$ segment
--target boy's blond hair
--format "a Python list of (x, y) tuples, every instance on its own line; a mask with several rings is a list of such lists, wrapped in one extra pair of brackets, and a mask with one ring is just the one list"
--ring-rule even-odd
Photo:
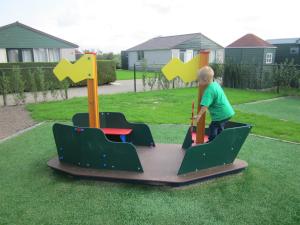
[(209, 83), (213, 82), (214, 74), (214, 73), (213, 69), (209, 66), (205, 66), (201, 68), (198, 72), (198, 80), (201, 81), (208, 83)]

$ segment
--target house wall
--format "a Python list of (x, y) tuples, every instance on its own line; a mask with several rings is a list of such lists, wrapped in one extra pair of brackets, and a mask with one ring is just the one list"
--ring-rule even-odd
[(246, 64), (262, 64), (264, 63), (265, 55), (264, 48), (226, 48), (225, 51), (225, 62), (229, 63)]
[[(165, 64), (172, 58), (180, 58), (180, 51), (184, 50), (184, 61), (186, 62), (193, 58), (201, 50), (210, 50), (210, 63), (224, 63), (224, 48), (208, 38), (202, 35), (198, 35), (198, 36), (194, 38), (184, 42), (176, 46), (171, 50), (168, 49), (164, 50), (148, 50), (144, 51), (144, 59), (146, 60), (149, 67), (154, 64), (161, 64), (161, 65)], [(129, 69), (133, 69), (134, 64), (138, 64), (138, 56), (137, 51), (128, 52), (128, 65)]]
[(135, 52), (128, 52), (128, 67), (131, 71), (133, 68), (135, 63), (136, 64), (138, 61), (138, 56), (137, 52), (133, 51)]
[(70, 61), (74, 61), (76, 60), (75, 53), (75, 49), (69, 48), (64, 48), (60, 49), (60, 57), (66, 59)]
[[(292, 60), (292, 59), (294, 60), (294, 64), (300, 65), (300, 44), (275, 44), (276, 48), (277, 46), (276, 53), (275, 62), (277, 63), (281, 63), (285, 61), (285, 59)], [(291, 54), (290, 50), (291, 50), (292, 47), (298, 48), (298, 54)]]
[(181, 49), (190, 49), (194, 51), (194, 55), (196, 55), (199, 50), (208, 50), (210, 51), (209, 60), (210, 63), (223, 63), (224, 61), (224, 48), (208, 38), (202, 35), (198, 37), (197, 37), (180, 44), (176, 46), (176, 48)]
[[(272, 87), (273, 83), (272, 78), (273, 80), (272, 73), (273, 65), (275, 57), (276, 48), (225, 48), (225, 63), (244, 64), (240, 69), (238, 76), (233, 72), (228, 71), (223, 81), (225, 86), (239, 88), (244, 88), (257, 89), (268, 88)], [(272, 53), (272, 62), (268, 64), (266, 62), (266, 56), (268, 53)]]
[[(171, 50), (154, 50), (152, 51), (144, 51), (144, 59), (146, 60), (147, 64), (150, 69), (154, 69), (159, 67), (162, 65), (166, 64), (172, 58), (172, 54)], [(128, 63), (129, 69), (133, 69), (134, 65), (134, 64), (139, 65), (141, 65), (141, 61), (138, 61), (138, 55), (136, 51), (134, 52), (128, 52)]]
[(7, 62), (7, 58), (6, 49), (0, 49), (0, 63), (6, 63)]
[(171, 52), (171, 50), (156, 50), (152, 51), (145, 51), (144, 53), (144, 57), (146, 60), (148, 65), (152, 65), (156, 64), (163, 65), (169, 62), (169, 61), (172, 57)]

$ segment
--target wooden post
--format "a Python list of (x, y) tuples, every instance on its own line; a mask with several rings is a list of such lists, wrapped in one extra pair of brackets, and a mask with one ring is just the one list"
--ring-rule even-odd
[(89, 53), (87, 53), (91, 55), (91, 60), (93, 60), (93, 79), (89, 79), (87, 80), (88, 96), (88, 100), (89, 120), (89, 127), (92, 128), (100, 128), (99, 116), (98, 99), (98, 83), (97, 64), (96, 55), (94, 52), (93, 54)]
[[(196, 138), (196, 144), (200, 144), (204, 143), (205, 131), (205, 123), (206, 113), (204, 113), (199, 121), (198, 123), (197, 121)], [(199, 69), (203, 67), (204, 66), (208, 65), (209, 61), (209, 51), (202, 51), (198, 54), (200, 54), (200, 58)], [(198, 114), (201, 109), (201, 105), (200, 105), (202, 98), (204, 90), (199, 85), (198, 88), (198, 108), (197, 112)]]

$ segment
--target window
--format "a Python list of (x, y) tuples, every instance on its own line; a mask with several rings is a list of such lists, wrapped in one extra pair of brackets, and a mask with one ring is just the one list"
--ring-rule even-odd
[(20, 62), (19, 51), (18, 49), (9, 49), (7, 50), (7, 54), (8, 62), (11, 63), (16, 62)]
[(266, 64), (271, 64), (272, 62), (273, 54), (271, 53), (266, 53), (266, 61), (265, 59)]
[(183, 62), (185, 62), (185, 50), (180, 50), (180, 60)]
[(33, 49), (34, 55), (34, 61), (37, 62), (48, 62), (48, 56), (47, 49), (39, 48), (35, 49)]
[(33, 58), (32, 49), (22, 49), (21, 52), (22, 58), (22, 62), (33, 62)]
[(58, 62), (60, 59), (60, 54), (59, 49), (48, 49), (48, 56), (49, 62)]
[(299, 54), (299, 47), (291, 47), (290, 50), (290, 54), (295, 55)]
[(171, 53), (172, 51), (172, 58), (179, 58), (180, 51), (177, 49), (172, 49)]
[(214, 50), (210, 50), (209, 55), (209, 63), (216, 63), (216, 51)]
[(32, 62), (33, 60), (33, 53), (32, 49), (7, 49), (7, 59), (9, 63), (18, 62)]
[(138, 56), (138, 59), (139, 61), (144, 59), (144, 51), (139, 51), (137, 52)]

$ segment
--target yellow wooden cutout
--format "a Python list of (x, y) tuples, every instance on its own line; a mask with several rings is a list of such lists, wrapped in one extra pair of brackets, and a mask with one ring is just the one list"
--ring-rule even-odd
[(185, 82), (191, 82), (196, 80), (197, 78), (197, 72), (199, 69), (200, 60), (200, 56), (198, 55), (186, 63), (183, 63), (180, 59), (176, 58), (174, 58), (167, 63), (162, 69), (162, 71), (165, 76), (168, 80), (171, 80), (178, 76), (179, 77)]
[(93, 65), (95, 58), (92, 54), (85, 54), (78, 60), (74, 63), (74, 64), (65, 59), (62, 59), (59, 63), (54, 69), (53, 71), (57, 78), (61, 81), (68, 77), (74, 82), (76, 83), (86, 79), (93, 79), (94, 77), (93, 69)]

